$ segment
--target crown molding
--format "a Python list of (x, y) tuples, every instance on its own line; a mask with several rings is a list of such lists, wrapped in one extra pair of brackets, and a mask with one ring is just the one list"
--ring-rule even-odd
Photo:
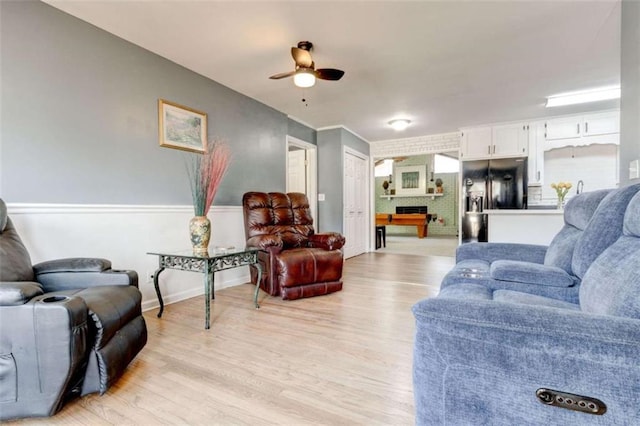
[(370, 154), (372, 158), (419, 155), (449, 151), (456, 151), (460, 149), (461, 132), (452, 132), (448, 133), (405, 138), (385, 140), (372, 142), (370, 144)]
[(347, 131), (360, 139), (364, 142), (371, 144), (371, 142), (359, 134), (354, 131), (343, 125), (335, 125), (331, 126), (327, 126), (316, 129), (316, 131), (321, 132), (319, 131), (338, 129), (343, 129)]

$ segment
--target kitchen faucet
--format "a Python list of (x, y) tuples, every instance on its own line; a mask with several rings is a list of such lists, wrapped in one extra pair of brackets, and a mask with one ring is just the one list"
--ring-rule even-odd
[(583, 192), (583, 190), (584, 182), (581, 180), (579, 180), (576, 186), (576, 194), (579, 194)]

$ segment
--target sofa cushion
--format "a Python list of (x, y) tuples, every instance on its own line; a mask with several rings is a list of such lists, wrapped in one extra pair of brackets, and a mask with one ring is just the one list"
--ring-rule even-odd
[(580, 304), (583, 311), (599, 314), (620, 316), (640, 319), (640, 192), (630, 202), (624, 217), (624, 235), (602, 253), (585, 274), (580, 290)]
[(5, 227), (0, 234), (0, 281), (14, 282), (23, 281), (34, 281), (34, 273), (31, 262), (30, 256), (10, 218), (7, 218)]
[(572, 275), (572, 260), (575, 247), (582, 233), (587, 227), (589, 222), (600, 203), (612, 190), (607, 189), (583, 193), (569, 200), (564, 212), (564, 220), (565, 224), (558, 234), (554, 238), (550, 244), (544, 259), (544, 264), (548, 266), (553, 266), (561, 268)]
[(558, 267), (543, 265), (527, 262), (508, 260), (499, 260), (491, 263), (490, 274), (491, 278), (498, 280), (561, 287), (569, 287), (578, 283), (578, 279), (570, 275), (564, 270)]
[(508, 303), (515, 303), (556, 308), (575, 310), (581, 310), (579, 305), (556, 299), (541, 296), (532, 294), (508, 290), (496, 290), (493, 294), (493, 300)]
[(640, 189), (640, 184), (634, 184), (613, 191), (606, 196), (599, 205), (587, 227), (578, 241), (575, 248), (572, 261), (572, 270), (574, 274), (582, 279), (593, 262), (603, 251), (617, 240), (622, 235), (623, 223), (628, 204), (633, 197)]

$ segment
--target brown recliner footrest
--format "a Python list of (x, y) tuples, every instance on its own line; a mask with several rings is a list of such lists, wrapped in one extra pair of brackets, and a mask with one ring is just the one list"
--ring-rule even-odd
[(341, 290), (343, 285), (342, 280), (337, 282), (329, 282), (310, 284), (300, 286), (281, 288), (282, 300), (292, 300), (323, 295), (339, 291)]
[(279, 252), (276, 257), (277, 267), (277, 277), (279, 286), (282, 291), (286, 288), (317, 283), (319, 284), (331, 282), (341, 282), (343, 260), (342, 259), (342, 254), (340, 250), (327, 250), (312, 248), (297, 248)]

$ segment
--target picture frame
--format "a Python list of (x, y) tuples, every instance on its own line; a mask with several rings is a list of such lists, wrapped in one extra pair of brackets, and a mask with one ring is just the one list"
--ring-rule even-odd
[(426, 194), (426, 166), (403, 166), (395, 168), (395, 177), (394, 181), (395, 183), (396, 195), (422, 195)]
[(207, 145), (207, 113), (200, 111), (163, 99), (158, 99), (158, 106), (159, 128), (159, 146), (200, 153), (205, 153)]

